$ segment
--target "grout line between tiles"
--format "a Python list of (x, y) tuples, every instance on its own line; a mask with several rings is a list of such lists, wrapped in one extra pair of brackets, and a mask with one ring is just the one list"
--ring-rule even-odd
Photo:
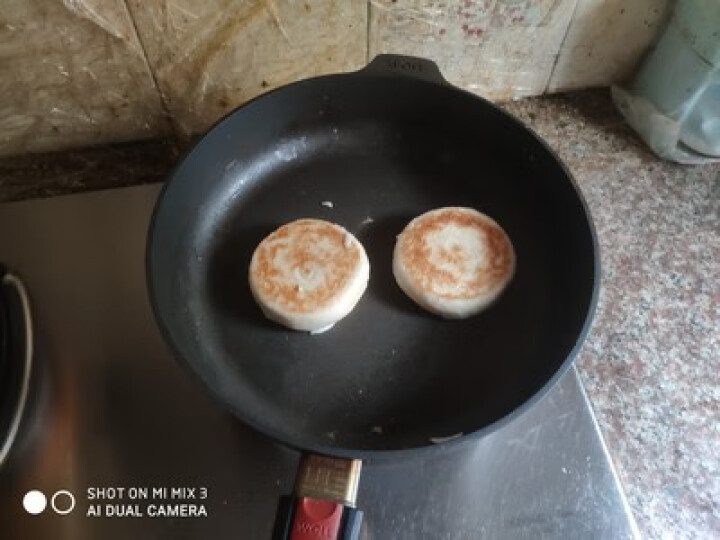
[(560, 42), (556, 55), (551, 68), (549, 71), (548, 77), (543, 89), (541, 96), (548, 93), (557, 67), (565, 44), (569, 36), (571, 27), (577, 13), (579, 4), (583, 0), (575, 0), (571, 16), (569, 17), (567, 26), (565, 30), (565, 34)]
[(370, 42), (371, 22), (372, 0), (367, 0), (366, 11), (366, 38), (365, 43), (366, 47), (365, 54), (365, 60), (366, 66), (370, 61)]
[(132, 25), (133, 30), (138, 40), (144, 60), (159, 98), (163, 114), (166, 118), (175, 137), (180, 136), (179, 128), (170, 112), (169, 106), (165, 99), (165, 95), (160, 86), (156, 77), (153, 65), (150, 61), (144, 41), (140, 32), (137, 26), (133, 12), (128, 4), (128, 0), (122, 0), (123, 5)]

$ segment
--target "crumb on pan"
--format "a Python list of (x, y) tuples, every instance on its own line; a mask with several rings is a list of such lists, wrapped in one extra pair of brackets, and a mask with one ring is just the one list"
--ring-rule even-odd
[(325, 207), (329, 208), (333, 208), (334, 206), (333, 202), (328, 200), (324, 201), (323, 200), (320, 204)]
[(436, 444), (441, 444), (460, 437), (465, 433), (461, 432), (460, 432), (449, 436), (431, 437), (429, 439), (431, 443)]
[(323, 333), (327, 331), (333, 327), (335, 323), (333, 323), (323, 327), (309, 332), (311, 335), (315, 335)]

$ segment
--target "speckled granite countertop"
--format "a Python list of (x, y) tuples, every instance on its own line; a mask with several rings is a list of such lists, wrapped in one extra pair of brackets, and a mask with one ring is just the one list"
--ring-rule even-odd
[(600, 301), (592, 329), (578, 360), (580, 371), (641, 530), (649, 538), (720, 538), (720, 165), (693, 168), (660, 161), (645, 149), (614, 109), (606, 93), (589, 92), (565, 96), (514, 103), (507, 108), (525, 120), (554, 147), (576, 177), (592, 213), (600, 243), (602, 274)]
[[(647, 151), (613, 108), (607, 91), (593, 91), (514, 102), (504, 106), (532, 126), (559, 154), (574, 173), (594, 217), (601, 248), (602, 285), (597, 314), (590, 335), (578, 359), (579, 368), (642, 533), (649, 538), (672, 537), (707, 538), (720, 536), (720, 166), (684, 167), (660, 161)], [(177, 160), (183, 145), (169, 142), (147, 142), (27, 158), (0, 159), (0, 201), (143, 183), (162, 180)]]

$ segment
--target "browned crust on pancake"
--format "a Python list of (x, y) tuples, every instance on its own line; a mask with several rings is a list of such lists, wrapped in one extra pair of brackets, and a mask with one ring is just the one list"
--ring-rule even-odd
[[(399, 240), (399, 254), (408, 278), (416, 289), (445, 299), (474, 299), (502, 287), (511, 276), (514, 270), (514, 253), (508, 237), (496, 223), (486, 216), (453, 208), (420, 216), (403, 231)], [(449, 285), (455, 283), (453, 273), (437, 266), (430, 261), (431, 248), (426, 241), (427, 235), (450, 224), (480, 230), (484, 236), (487, 249), (487, 264), (476, 270), (471, 281), (467, 282), (460, 293), (439, 293), (435, 285)], [(461, 272), (466, 273), (469, 262), (458, 246), (448, 249), (442, 248), (439, 255), (444, 260), (458, 266)]]
[[(286, 309), (295, 313), (311, 313), (328, 305), (336, 296), (347, 288), (361, 261), (361, 250), (355, 241), (346, 246), (345, 238), (348, 233), (338, 226), (324, 221), (312, 219), (301, 219), (282, 226), (261, 242), (255, 253), (256, 264), (251, 272), (251, 279), (265, 302), (269, 304), (280, 304)], [(301, 290), (297, 285), (283, 281), (283, 270), (276, 266), (276, 258), (281, 251), (285, 251), (289, 267), (285, 272), (303, 271), (307, 264), (314, 263), (325, 270), (326, 279), (323, 285), (311, 290)], [(320, 252), (317, 243), (323, 238), (331, 241), (331, 249)]]

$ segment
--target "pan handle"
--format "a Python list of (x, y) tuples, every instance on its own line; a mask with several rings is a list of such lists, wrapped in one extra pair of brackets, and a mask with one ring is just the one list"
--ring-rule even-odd
[(358, 460), (335, 458), (311, 454), (304, 454), (301, 460), (293, 494), (281, 498), (277, 509), (272, 540), (358, 540), (362, 523), (363, 512), (355, 507), (362, 462)]
[(375, 57), (366, 67), (357, 72), (360, 74), (365, 74), (397, 76), (401, 76), (418, 79), (440, 84), (449, 84), (447, 80), (442, 75), (436, 63), (430, 60), (423, 58), (411, 56), (392, 54), (380, 54)]

